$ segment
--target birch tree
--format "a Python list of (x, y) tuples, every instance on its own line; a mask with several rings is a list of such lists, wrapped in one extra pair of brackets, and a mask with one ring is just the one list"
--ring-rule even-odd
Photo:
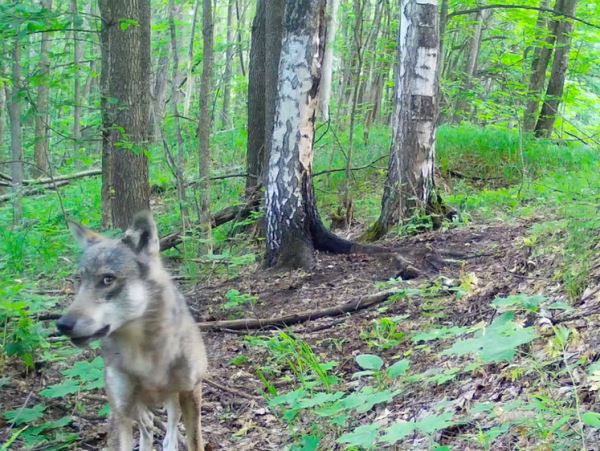
[(277, 98), (268, 173), (266, 196), (266, 265), (284, 268), (310, 267), (314, 261), (314, 249), (337, 253), (348, 253), (356, 251), (356, 245), (340, 238), (325, 229), (320, 219), (316, 206), (312, 175), (314, 133), (326, 33), (325, 0), (287, 1), (277, 87)]
[(395, 109), (393, 119), (393, 130), (388, 171), (382, 201), (382, 207), (379, 219), (365, 234), (364, 238), (371, 240), (379, 238), (391, 228), (417, 211), (431, 206), (435, 200), (434, 185), (435, 136), (438, 107), (437, 103), (439, 47), (438, 28), (438, 0), (399, 0), (400, 10), (400, 25), (397, 50), (398, 68), (396, 76)]

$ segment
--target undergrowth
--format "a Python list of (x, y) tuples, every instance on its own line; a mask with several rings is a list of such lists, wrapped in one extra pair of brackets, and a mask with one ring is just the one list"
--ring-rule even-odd
[[(443, 429), (471, 427), (470, 432), (459, 436), (463, 443), (491, 450), (497, 437), (523, 429), (543, 443), (558, 443), (567, 448), (582, 445), (584, 427), (600, 427), (600, 414), (578, 411), (576, 398), (558, 399), (543, 385), (532, 391), (529, 400), (521, 404), (474, 404), (466, 414), (457, 417), (443, 402), (419, 418), (409, 418), (384, 427), (368, 415), (373, 405), (397, 403), (417, 384), (442, 385), (458, 378), (471, 377), (499, 358), (509, 362), (533, 341), (540, 339), (531, 327), (523, 326), (519, 319), (529, 307), (538, 314), (529, 297), (497, 303), (498, 316), (492, 324), (463, 327), (441, 324), (446, 308), (440, 290), (449, 290), (437, 282), (418, 291), (425, 300), (422, 314), (432, 323), (430, 328), (414, 331), (403, 326), (406, 317), (383, 315), (358, 332), (370, 354), (356, 354), (354, 375), (347, 381), (336, 371), (340, 361), (322, 361), (309, 344), (287, 333), (246, 342), (250, 349), (271, 356), (257, 372), (269, 396), (271, 408), (288, 421), (295, 448), (306, 450), (339, 446), (355, 449), (387, 447), (408, 437), (421, 436), (425, 448), (445, 449), (439, 434)], [(522, 246), (530, 247), (533, 254), (552, 256), (556, 279), (571, 300), (579, 298), (588, 285), (599, 230), (600, 158), (595, 150), (576, 145), (558, 145), (549, 141), (520, 138), (516, 130), (483, 129), (468, 126), (439, 128), (437, 155), (444, 200), (458, 210), (458, 219), (443, 227), (459, 227), (479, 221), (510, 223), (518, 219), (535, 222)], [(48, 407), (57, 399), (79, 409), (78, 393), (101, 389), (102, 361), (92, 358), (69, 371), (63, 364), (81, 353), (62, 340), (49, 339), (54, 324), (37, 320), (40, 314), (61, 311), (79, 253), (67, 230), (63, 213), (95, 229), (101, 228), (100, 179), (77, 180), (60, 190), (60, 198), (54, 193), (23, 198), (24, 224), (13, 228), (10, 202), (0, 206), (0, 373), (0, 387), (11, 384), (9, 366), (27, 374), (50, 363), (60, 366), (64, 382), (49, 387), (19, 408), (2, 412), (11, 432), (5, 447), (57, 449), (78, 439), (70, 417), (47, 416)], [(179, 275), (191, 285), (208, 276), (234, 278), (258, 262), (263, 243), (251, 235), (247, 223), (229, 224), (214, 230), (215, 256), (198, 258), (198, 243), (193, 233), (166, 256), (180, 267)], [(389, 135), (386, 127), (373, 127), (367, 141), (356, 139), (354, 167), (369, 166), (353, 173), (355, 220), (368, 225), (378, 216), (382, 184), (386, 169)], [(173, 181), (156, 148), (151, 159), (151, 184), (155, 186), (157, 218), (161, 232), (168, 233), (181, 227)], [(342, 148), (347, 145), (347, 134), (323, 127), (318, 130), (314, 173), (346, 166)], [(215, 174), (240, 173), (245, 145), (245, 134), (233, 129), (214, 136), (221, 153)], [(323, 173), (314, 179), (319, 206), (324, 219), (339, 206), (344, 172)], [(243, 179), (213, 183), (211, 197), (214, 211), (238, 202), (243, 192)], [(242, 292), (223, 292), (223, 310), (234, 317), (259, 300)], [(419, 353), (443, 354), (457, 361), (449, 367), (414, 368), (412, 363)], [(432, 228), (430, 217), (416, 217), (396, 229), (395, 234), (408, 235)], [(570, 331), (554, 330), (551, 340), (558, 359), (574, 338)], [(530, 360), (513, 365), (511, 377), (519, 378), (535, 367), (550, 380), (543, 363)], [(471, 289), (467, 279), (449, 291), (457, 298)], [(586, 362), (566, 363), (562, 371), (574, 371), (573, 364), (586, 371)], [(515, 419), (507, 414), (514, 410), (527, 413)], [(280, 390), (282, 380), (293, 389)], [(355, 136), (364, 136), (359, 125)], [(440, 343), (446, 343), (445, 349), (436, 350)], [(591, 376), (600, 372), (590, 366)], [(394, 356), (384, 360), (381, 353)]]

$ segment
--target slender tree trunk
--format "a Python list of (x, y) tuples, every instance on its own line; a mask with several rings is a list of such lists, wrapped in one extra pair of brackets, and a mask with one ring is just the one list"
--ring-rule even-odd
[(11, 172), (13, 188), (15, 194), (13, 206), (13, 222), (16, 224), (21, 222), (23, 214), (22, 207), (22, 190), (24, 175), (24, 169), (23, 152), (21, 140), (21, 100), (20, 98), (22, 85), (21, 74), (21, 42), (17, 36), (15, 40), (12, 55), (12, 78), (13, 86), (11, 94), (9, 110), (11, 129)]
[(153, 106), (152, 111), (154, 131), (154, 140), (160, 140), (162, 135), (161, 128), (164, 117), (166, 104), (166, 92), (168, 68), (169, 64), (168, 51), (165, 47), (159, 56), (157, 66), (153, 90)]
[(438, 7), (437, 0), (400, 0), (401, 11), (398, 52), (399, 69), (396, 76), (396, 104), (393, 122), (393, 136), (390, 151), (390, 162), (382, 200), (382, 209), (379, 219), (365, 234), (365, 239), (375, 239), (380, 237), (401, 220), (410, 217), (415, 211), (426, 208), (435, 202), (434, 183), (435, 131), (437, 116), (437, 87), (439, 51), (438, 24)]
[(81, 88), (79, 72), (79, 68), (83, 50), (77, 29), (81, 28), (77, 0), (71, 0), (71, 9), (73, 29), (72, 35), (73, 41), (73, 60), (75, 71), (74, 71), (73, 124), (74, 155), (76, 156), (80, 145), (81, 133), (81, 104), (82, 100), (81, 95)]
[[(108, 222), (109, 215), (113, 226), (124, 229), (130, 224), (135, 213), (140, 210), (149, 208), (149, 198), (148, 165), (146, 154), (151, 127), (150, 118), (150, 0), (124, 0), (117, 2), (109, 0), (99, 0), (102, 21), (101, 36), (102, 42), (103, 118), (103, 219)], [(136, 21), (135, 24), (124, 26), (122, 18)]]
[[(366, 118), (365, 127), (368, 130), (373, 123), (377, 120), (381, 110), (384, 88), (384, 84), (387, 79), (390, 68), (386, 62), (387, 56), (390, 51), (389, 46), (385, 43), (383, 51), (383, 55), (379, 55), (375, 62), (374, 76), (374, 80), (372, 84), (370, 97), (371, 105)], [(385, 16), (385, 27), (383, 35), (384, 42), (387, 43), (390, 38), (391, 32), (391, 10), (389, 2), (386, 0), (383, 4)], [(365, 143), (368, 139), (368, 135), (365, 135)]]
[(454, 114), (454, 121), (458, 121), (460, 117), (465, 117), (468, 113), (470, 109), (470, 104), (469, 99), (464, 96), (470, 92), (473, 86), (473, 79), (475, 75), (485, 20), (487, 16), (487, 10), (481, 10), (476, 13), (475, 24), (473, 31), (469, 39), (468, 51), (463, 72), (462, 95), (458, 96)]
[(176, 185), (181, 215), (181, 220), (184, 231), (187, 228), (189, 215), (188, 214), (185, 184), (184, 167), (184, 148), (181, 128), (178, 107), (178, 88), (177, 83), (179, 62), (177, 38), (175, 23), (175, 4), (174, 0), (169, 0), (169, 25), (171, 45), (172, 61), (171, 103), (171, 109), (175, 126), (176, 135), (177, 153), (175, 164)]
[(187, 70), (186, 75), (186, 93), (184, 101), (184, 109), (183, 114), (187, 117), (188, 115), (193, 95), (194, 81), (193, 68), (194, 46), (195, 36), (197, 24), (197, 19), (200, 0), (196, 0), (194, 4), (191, 33), (190, 34), (190, 40), (188, 48)]
[(249, 67), (247, 114), (248, 125), (247, 134), (247, 166), (246, 191), (250, 192), (261, 182), (264, 169), (265, 153), (265, 134), (266, 130), (265, 123), (266, 116), (265, 111), (265, 101), (264, 97), (265, 89), (265, 20), (266, 9), (265, 0), (258, 0), (255, 17), (252, 25)]
[(577, 0), (564, 0), (562, 6), (562, 12), (566, 17), (561, 17), (561, 21), (558, 27), (553, 63), (551, 73), (546, 92), (545, 98), (535, 130), (536, 137), (550, 137), (554, 128), (554, 124), (562, 96), (568, 67), (569, 55), (574, 24), (573, 20), (568, 18), (575, 15)]
[(319, 110), (323, 121), (329, 121), (330, 116), (329, 112), (330, 100), (332, 88), (333, 62), (333, 49), (337, 27), (337, 16), (339, 5), (339, 0), (330, 0), (327, 5), (327, 32), (325, 48), (325, 52), (323, 60), (322, 74), (319, 99)]
[[(556, 35), (556, 28), (559, 22), (556, 18), (549, 22), (549, 13), (545, 11), (539, 11), (536, 27), (537, 40), (531, 66), (531, 73), (528, 90), (528, 99), (524, 117), (523, 126), (525, 131), (530, 132), (534, 129), (539, 109), (540, 96), (544, 86), (546, 77), (546, 73), (551, 57)], [(540, 8), (548, 8), (551, 0), (542, 0), (540, 4)], [(557, 0), (556, 7), (560, 6), (561, 0)]]
[(225, 68), (223, 78), (223, 105), (221, 117), (221, 127), (224, 129), (228, 129), (232, 127), (232, 122), (230, 109), (231, 89), (232, 69), (234, 45), (233, 13), (234, 13), (235, 0), (228, 0), (227, 17), (227, 44), (225, 60)]
[[(40, 46), (39, 69), (39, 73), (43, 80), (38, 86), (37, 91), (37, 100), (35, 122), (35, 137), (34, 152), (35, 168), (32, 174), (37, 177), (47, 175), (48, 169), (48, 126), (49, 116), (48, 112), (49, 96), (49, 83), (50, 67), (48, 54), (49, 46), (49, 33), (42, 33)], [(41, 5), (44, 9), (50, 11), (52, 4), (52, 0), (42, 0)]]
[[(244, 48), (242, 44), (242, 32), (245, 28), (245, 14), (241, 14), (240, 15), (240, 11), (239, 0), (236, 0), (235, 6), (236, 8), (237, 32), (236, 35), (237, 43), (237, 47), (240, 64), (240, 69), (242, 76), (246, 76), (245, 66), (244, 59)], [(243, 12), (245, 13), (245, 8)], [(257, 8), (258, 11), (258, 5)]]
[[(6, 86), (0, 88), (0, 160), (5, 158), (4, 151), (4, 143), (5, 121), (6, 119), (5, 114), (7, 106), (6, 102), (7, 100), (6, 90)], [(0, 65), (0, 76), (3, 76), (3, 69)], [(0, 47), (0, 55), (4, 55), (4, 53)]]
[(211, 234), (210, 195), (210, 181), (209, 181), (211, 158), (210, 151), (211, 115), (210, 108), (212, 104), (213, 92), (213, 27), (212, 0), (203, 0), (203, 7), (202, 18), (203, 28), (202, 32), (203, 36), (203, 67), (200, 91), (200, 111), (198, 131), (199, 137), (199, 175), (201, 192), (200, 211), (200, 220), (206, 245), (205, 249), (208, 253), (212, 253)]

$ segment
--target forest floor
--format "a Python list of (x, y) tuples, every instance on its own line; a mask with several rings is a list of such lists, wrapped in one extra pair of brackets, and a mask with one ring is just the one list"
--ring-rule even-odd
[[(402, 281), (392, 260), (372, 255), (318, 255), (313, 271), (273, 272), (256, 266), (233, 278), (221, 277), (183, 291), (198, 322), (238, 318), (270, 318), (293, 313), (317, 310), (361, 299), (387, 289), (398, 289), (398, 294), (377, 305), (349, 313), (270, 330), (211, 331), (204, 334), (209, 356), (211, 385), (205, 385), (202, 418), (205, 438), (213, 449), (248, 450), (280, 450), (293, 443), (296, 449), (370, 448), (375, 449), (529, 449), (578, 448), (597, 449), (600, 439), (597, 429), (583, 428), (597, 417), (581, 419), (597, 400), (592, 376), (587, 374), (587, 364), (598, 359), (600, 337), (597, 333), (600, 309), (598, 269), (592, 271), (592, 283), (577, 303), (569, 308), (563, 286), (555, 277), (561, 263), (558, 254), (538, 253), (532, 243), (532, 226), (550, 218), (533, 217), (527, 220), (483, 221), (380, 243), (389, 248), (402, 248), (403, 256), (422, 270), (418, 278)], [(98, 449), (105, 435), (107, 420), (98, 412), (106, 403), (102, 389), (91, 389), (46, 402), (45, 417), (59, 418), (69, 414), (73, 420), (61, 433), (76, 432), (80, 437), (75, 449)], [(41, 390), (60, 382), (75, 358), (66, 361), (50, 362), (26, 374), (18, 366), (8, 367), (4, 378), (14, 382), (3, 387), (2, 404), (6, 410), (33, 405)], [(390, 372), (392, 362), (407, 362), (397, 375)], [(56, 291), (67, 296), (73, 291), (68, 281)], [(360, 355), (380, 356), (370, 363), (360, 360)], [(88, 349), (82, 356), (92, 359), (98, 351)], [(442, 257), (432, 265), (426, 255)]]

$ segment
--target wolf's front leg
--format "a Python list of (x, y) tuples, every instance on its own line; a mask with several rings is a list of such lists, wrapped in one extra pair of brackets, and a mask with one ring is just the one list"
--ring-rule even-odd
[(139, 451), (153, 451), (153, 415), (151, 411), (144, 406), (139, 405), (137, 409), (137, 420), (139, 427), (140, 434), (139, 441)]
[(189, 451), (204, 451), (204, 445), (202, 436), (201, 423), (202, 386), (200, 382), (194, 389), (193, 391), (179, 393), (179, 397), (185, 426)]
[(163, 451), (178, 451), (178, 425), (181, 415), (178, 392), (169, 397), (165, 404), (165, 406), (167, 413), (167, 424), (165, 437), (163, 443)]
[(121, 415), (114, 411), (111, 414), (109, 426), (107, 445), (106, 450), (113, 451), (131, 451), (133, 448), (133, 441), (132, 426), (133, 422), (128, 418)]
[(105, 384), (111, 410), (110, 425), (108, 436), (107, 446), (110, 451), (131, 451), (133, 448), (133, 437), (132, 430), (133, 422), (131, 415), (134, 406), (133, 399), (133, 384), (128, 376), (114, 367), (108, 366), (105, 369)]

